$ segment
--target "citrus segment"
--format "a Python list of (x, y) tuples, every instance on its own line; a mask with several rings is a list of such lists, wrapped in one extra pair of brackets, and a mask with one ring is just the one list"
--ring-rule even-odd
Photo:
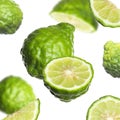
[[(91, 82), (93, 75), (93, 69), (91, 64), (82, 59), (75, 57), (62, 57), (64, 58), (60, 58), (52, 60), (50, 63), (48, 63), (44, 71), (44, 80), (45, 84), (50, 90), (54, 94), (61, 99), (64, 101), (69, 101), (74, 98), (81, 95), (81, 93), (88, 91), (86, 90)], [(65, 95), (66, 98), (64, 99), (62, 99)]]
[(38, 99), (29, 103), (18, 111), (17, 111), (14, 113), (10, 115), (9, 115), (5, 118), (2, 120), (24, 120), (22, 119), (27, 120), (37, 120), (38, 116), (40, 112), (40, 100)]
[(110, 1), (108, 0), (90, 0), (90, 4), (93, 12), (96, 18), (102, 25), (110, 27), (119, 27), (120, 25), (120, 9)]
[(108, 95), (103, 97), (102, 97), (94, 102), (89, 108), (88, 111), (87, 116), (87, 120), (119, 120), (120, 118), (120, 99), (113, 96)]

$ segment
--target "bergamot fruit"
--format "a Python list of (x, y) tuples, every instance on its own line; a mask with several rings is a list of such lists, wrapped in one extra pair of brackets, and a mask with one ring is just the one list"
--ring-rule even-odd
[(112, 41), (107, 41), (104, 46), (104, 50), (103, 61), (103, 65), (107, 73), (111, 74), (113, 77), (120, 77), (120, 43), (116, 42), (116, 43)]
[(98, 25), (95, 18), (94, 17), (90, 7), (89, 0), (62, 0), (57, 4), (55, 5), (53, 9), (50, 13), (51, 16), (55, 19), (60, 22), (66, 22), (71, 24), (75, 26), (75, 28), (76, 28), (82, 31), (87, 32), (92, 32), (96, 30)]
[(19, 27), (22, 21), (23, 15), (23, 14), (18, 4), (17, 5), (14, 1), (10, 0), (0, 0), (0, 33), (3, 34), (12, 34), (16, 32), (16, 31)]
[(5, 78), (0, 82), (0, 110), (1, 110), (7, 113), (12, 113), (18, 110), (23, 107), (23, 106), (27, 104), (31, 101), (36, 99), (35, 95), (32, 88), (26, 81), (19, 77), (15, 76), (9, 76)]
[(43, 70), (47, 63), (51, 61), (53, 59), (61, 57), (69, 56), (73, 56), (73, 33), (75, 29), (73, 28), (75, 27), (70, 24), (66, 23), (60, 23), (56, 25), (47, 26), (49, 27), (40, 28), (32, 32), (25, 40), (22, 47), (21, 52), (23, 60), (28, 72), (30, 75), (35, 77), (40, 78), (43, 76)]
[(114, 97), (116, 96), (107, 95), (105, 96), (104, 96), (93, 102), (89, 108), (87, 114), (86, 120), (120, 120), (120, 98)]
[(2, 120), (37, 120), (40, 112), (40, 101), (41, 100), (37, 99), (33, 101), (32, 101), (19, 110), (15, 112), (14, 113), (9, 115), (5, 118)]
[(58, 58), (51, 61), (47, 64), (44, 70), (44, 82), (46, 86), (51, 92), (52, 93), (61, 100), (67, 102), (71, 101), (71, 100), (76, 98), (85, 93), (86, 93), (92, 80), (94, 72), (93, 69), (92, 65), (88, 62), (80, 58), (76, 57), (61, 57), (63, 58)]
[(99, 22), (104, 26), (109, 27), (120, 27), (120, 9), (114, 4), (115, 3), (110, 1), (114, 1), (119, 4), (120, 4), (119, 0), (90, 0), (90, 5), (94, 15)]

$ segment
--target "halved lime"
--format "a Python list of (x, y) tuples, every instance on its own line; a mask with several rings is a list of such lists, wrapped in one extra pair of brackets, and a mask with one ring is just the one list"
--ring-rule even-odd
[(94, 102), (89, 108), (88, 111), (87, 115), (87, 119), (85, 120), (120, 120), (120, 98), (119, 98), (109, 95), (102, 97)]
[(65, 57), (61, 58), (55, 59), (48, 63), (44, 71), (44, 82), (45, 84), (55, 96), (59, 98), (64, 101), (69, 101), (81, 95), (86, 92), (87, 92), (89, 86), (93, 77), (93, 69), (91, 64), (84, 60), (80, 58), (74, 57)]
[(51, 16), (55, 19), (60, 22), (65, 22), (69, 23), (73, 25), (78, 29), (85, 32), (92, 32), (96, 30), (97, 28), (97, 23), (90, 8), (89, 1), (90, 0), (62, 0), (57, 4), (56, 4), (52, 11), (50, 13)]
[(93, 12), (96, 18), (103, 26), (114, 27), (119, 27), (120, 25), (120, 9), (114, 4), (109, 0), (90, 0), (90, 4)]
[(18, 111), (14, 113), (9, 115), (5, 118), (2, 120), (37, 120), (38, 117), (40, 112), (40, 100), (38, 99), (35, 100), (29, 103)]

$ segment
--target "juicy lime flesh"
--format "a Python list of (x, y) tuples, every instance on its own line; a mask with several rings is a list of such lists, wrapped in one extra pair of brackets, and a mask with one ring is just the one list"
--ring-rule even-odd
[(94, 6), (94, 10), (92, 10), (96, 13), (94, 14), (98, 16), (98, 18), (99, 18), (103, 20), (103, 19), (107, 21), (106, 22), (116, 23), (120, 23), (120, 9), (117, 8), (111, 1), (105, 0), (90, 0), (93, 1), (93, 5), (91, 6)]
[(91, 31), (95, 31), (95, 28), (91, 26), (93, 25), (91, 25), (85, 21), (73, 15), (66, 14), (58, 12), (53, 12), (52, 14), (51, 12), (51, 16), (56, 19), (56, 20), (60, 22), (60, 21), (67, 22), (68, 22), (73, 25), (78, 29), (86, 32)]
[(40, 107), (40, 103), (39, 99), (36, 100), (30, 103), (18, 111), (10, 115), (9, 115), (4, 119), (2, 120), (24, 120), (22, 119), (29, 120), (36, 120), (38, 116)]
[(103, 98), (100, 100), (99, 100), (92, 105), (89, 111), (88, 119), (86, 120), (120, 120), (120, 100), (115, 99), (117, 98), (109, 97), (105, 97), (105, 99)]
[(83, 85), (84, 84), (91, 78), (92, 72), (91, 72), (89, 64), (87, 64), (83, 61), (79, 59), (73, 58), (71, 58), (67, 57), (69, 58), (64, 58), (57, 60), (54, 61), (48, 66), (46, 71), (47, 75), (49, 81), (53, 83), (52, 84), (59, 86), (61, 88), (69, 88), (67, 89), (71, 88), (75, 88)]

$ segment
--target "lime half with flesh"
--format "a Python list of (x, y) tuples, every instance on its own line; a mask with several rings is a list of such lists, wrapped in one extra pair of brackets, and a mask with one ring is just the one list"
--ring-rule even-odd
[(2, 120), (37, 120), (38, 117), (40, 112), (40, 100), (38, 99), (36, 100), (35, 100), (31, 102), (22, 108), (18, 111), (17, 111), (14, 113), (9, 115), (5, 118)]
[(114, 27), (119, 27), (120, 25), (120, 10), (114, 3), (109, 0), (90, 0), (90, 2), (91, 8), (96, 18), (103, 26)]
[(45, 84), (55, 96), (59, 98), (63, 101), (69, 101), (81, 95), (86, 92), (87, 92), (89, 86), (93, 77), (93, 69), (91, 64), (80, 58), (74, 57), (65, 57), (61, 58), (55, 59), (48, 63), (44, 71), (44, 82)]
[(75, 28), (76, 28), (82, 31), (87, 32), (92, 32), (96, 30), (97, 28), (97, 23), (95, 17), (94, 17), (92, 12), (90, 8), (89, 0), (62, 0), (57, 4), (55, 5), (53, 9), (50, 13), (51, 17), (52, 17), (58, 21), (61, 22), (66, 22), (71, 24), (75, 26)]
[(87, 119), (85, 120), (120, 120), (120, 99), (116, 97), (109, 95), (102, 97), (94, 102), (93, 103), (89, 108), (88, 111), (87, 115)]

